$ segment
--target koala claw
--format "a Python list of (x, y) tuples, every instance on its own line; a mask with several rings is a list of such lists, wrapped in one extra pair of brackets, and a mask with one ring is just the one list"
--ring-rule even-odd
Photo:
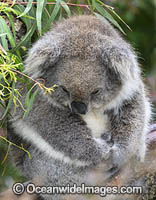
[(108, 171), (108, 173), (112, 176), (116, 175), (120, 170), (121, 169), (117, 166), (119, 165), (112, 165), (112, 166)]
[(112, 135), (111, 132), (106, 132), (102, 134), (101, 137), (103, 140), (111, 146), (113, 146), (114, 143), (112, 139)]
[(109, 159), (111, 155), (111, 148), (109, 144), (105, 142), (106, 141), (100, 138), (94, 138), (94, 139), (99, 145), (102, 150), (103, 158), (105, 160)]

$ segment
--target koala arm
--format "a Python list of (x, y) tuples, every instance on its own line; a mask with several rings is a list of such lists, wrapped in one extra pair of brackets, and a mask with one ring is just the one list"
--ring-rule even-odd
[[(68, 164), (73, 164), (80, 167), (81, 166), (92, 166), (96, 165), (102, 161), (107, 159), (109, 156), (110, 148), (109, 146), (104, 140), (100, 139), (96, 139), (92, 137), (87, 137), (80, 134), (79, 133), (71, 135), (70, 128), (72, 129), (71, 125), (69, 123), (69, 129), (60, 132), (60, 130), (55, 130), (49, 134), (48, 130), (44, 130), (44, 134), (46, 135), (46, 138), (43, 138), (42, 131), (40, 130), (35, 130), (29, 123), (29, 127), (24, 121), (20, 120), (16, 122), (14, 122), (13, 126), (15, 134), (18, 135), (24, 139), (23, 143), (24, 145), (26, 140), (30, 144), (35, 147), (33, 148), (45, 153), (50, 158), (62, 161)], [(49, 136), (53, 134), (53, 137)], [(79, 130), (74, 130), (77, 131)]]
[[(54, 149), (59, 152), (64, 154), (65, 157), (68, 157), (67, 162), (70, 163), (78, 164), (88, 166), (96, 165), (97, 164), (104, 160), (106, 160), (109, 156), (110, 148), (108, 144), (103, 140), (99, 138), (99, 139), (93, 138), (89, 130), (79, 116), (75, 115), (70, 115), (63, 119), (62, 116), (66, 115), (67, 114), (62, 111), (60, 116), (58, 116), (58, 111), (57, 114), (58, 118), (57, 119), (55, 128), (52, 133), (53, 137), (50, 136), (47, 140)], [(59, 124), (59, 120), (61, 120), (60, 122)], [(61, 128), (61, 133), (60, 131)]]
[(146, 129), (148, 125), (149, 117), (146, 110), (149, 110), (149, 106), (147, 109), (148, 103), (149, 104), (147, 100), (140, 92), (136, 92), (131, 99), (127, 100), (125, 100), (117, 112), (114, 110), (110, 110), (108, 115), (111, 123), (111, 131), (113, 144), (112, 149), (112, 153), (109, 162), (116, 167), (119, 167), (123, 165), (127, 160), (133, 156), (135, 156), (142, 160), (144, 159), (146, 147), (145, 142), (145, 129)]
[[(63, 119), (62, 117), (65, 113), (61, 112), (60, 119), (58, 118), (56, 122), (57, 123), (54, 130), (52, 131), (53, 137), (50, 136), (47, 140), (54, 149), (68, 157), (67, 162), (72, 163), (78, 164), (79, 163), (86, 166), (90, 166), (95, 165), (108, 158), (109, 156), (110, 150), (110, 146), (103, 140), (99, 138), (99, 139), (93, 138), (90, 132), (90, 131), (81, 119), (76, 115), (67, 116), (67, 117)], [(59, 120), (61, 120), (60, 122), (59, 124)]]
[[(81, 119), (81, 118), (76, 115), (71, 115), (70, 112), (53, 106), (47, 103), (47, 100), (38, 97), (35, 102), (28, 116), (24, 118), (24, 121), (20, 116), (20, 119), (11, 122), (11, 128), (13, 128), (15, 135), (20, 137), (25, 140), (22, 142), (24, 145), (26, 141), (31, 144), (36, 148), (47, 155), (54, 159), (63, 161), (70, 164), (74, 164), (80, 166), (90, 166), (95, 165), (104, 160), (108, 157), (110, 149), (109, 145), (105, 141), (101, 139), (96, 139), (92, 137), (90, 131)], [(17, 109), (16, 115), (21, 115), (22, 111)]]
[(79, 165), (78, 163), (80, 163), (80, 165), (89, 166), (94, 166), (98, 164), (103, 161), (104, 162), (109, 158), (110, 148), (110, 146), (103, 140), (99, 138), (100, 139), (98, 139), (91, 137), (75, 136), (71, 139), (63, 140), (60, 142), (63, 143), (61, 150), (62, 153), (63, 151), (65, 155), (70, 158), (68, 163), (72, 163), (70, 161), (72, 160), (74, 164)]

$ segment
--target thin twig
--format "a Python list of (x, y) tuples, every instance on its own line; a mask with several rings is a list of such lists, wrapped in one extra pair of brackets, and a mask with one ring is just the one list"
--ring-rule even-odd
[(7, 53), (4, 48), (3, 48), (1, 44), (0, 45), (0, 49), (6, 56), (7, 54)]
[[(11, 70), (23, 76), (36, 83), (36, 84), (40, 84), (42, 83), (40, 83), (34, 79), (23, 73), (17, 70), (13, 69)], [(43, 85), (44, 84), (42, 84), (42, 85)]]
[[(89, 8), (90, 7), (86, 4), (76, 4), (70, 3), (66, 3), (66, 5), (73, 6), (86, 7), (88, 10)], [(17, 4), (22, 5), (26, 5), (29, 3), (27, 2), (15, 2), (14, 4), (19, 5)], [(56, 3), (48, 2), (45, 4), (50, 5), (56, 5)], [(14, 2), (8, 2), (9, 5), (12, 5), (13, 3)], [(36, 5), (38, 3), (36, 2), (32, 2), (32, 4)], [(62, 2), (62, 4), (63, 4), (63, 3)]]
[(39, 79), (43, 81), (43, 83), (40, 83), (40, 82), (36, 80), (21, 72), (17, 70), (13, 69), (11, 70), (25, 77), (34, 82), (35, 82), (35, 85), (33, 87), (36, 85), (38, 85), (40, 88), (45, 90), (45, 93), (48, 93), (46, 92), (50, 93), (52, 93), (50, 92), (55, 90), (53, 88), (58, 86), (55, 84), (51, 87), (49, 88), (45, 86), (45, 82), (44, 79)]

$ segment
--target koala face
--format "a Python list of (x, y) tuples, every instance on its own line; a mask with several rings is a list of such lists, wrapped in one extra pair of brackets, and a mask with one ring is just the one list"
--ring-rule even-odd
[[(86, 19), (84, 23), (79, 22), (79, 26), (76, 25), (77, 18), (74, 18), (74, 24), (72, 21), (69, 23), (64, 22), (41, 38), (33, 47), (30, 51), (25, 66), (27, 73), (34, 78), (44, 78), (47, 87), (50, 87), (55, 84), (58, 86), (55, 90), (55, 92), (48, 96), (51, 102), (60, 107), (68, 107), (74, 112), (81, 114), (85, 114), (95, 108), (106, 107), (111, 107), (117, 104), (116, 106), (130, 95), (137, 86), (140, 74), (135, 57), (131, 50), (130, 46), (121, 39), (118, 36), (107, 22), (103, 22), (93, 17), (96, 22), (102, 25), (95, 25), (91, 22), (90, 17)], [(100, 28), (104, 26), (104, 30)]]
[[(86, 60), (82, 60), (79, 58), (72, 57), (74, 58), (64, 59), (60, 60), (55, 66), (55, 70), (49, 69), (46, 73), (47, 77), (44, 77), (45, 81), (50, 84), (48, 86), (55, 84), (58, 86), (55, 91), (50, 97), (61, 106), (69, 107), (73, 112), (80, 114), (85, 114), (95, 108), (103, 107), (116, 97), (119, 92), (121, 88), (122, 84), (119, 74), (113, 70), (101, 63), (99, 59), (92, 61)], [(51, 82), (49, 83), (49, 79)]]

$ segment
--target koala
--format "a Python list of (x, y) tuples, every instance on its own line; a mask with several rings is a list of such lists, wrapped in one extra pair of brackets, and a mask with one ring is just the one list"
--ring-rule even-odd
[[(40, 182), (40, 185), (63, 186), (75, 183), (79, 185), (83, 183), (91, 184), (87, 178), (89, 171), (100, 165), (103, 173), (103, 179), (110, 176), (114, 171), (118, 170), (130, 159), (134, 157), (137, 160), (143, 162), (146, 150), (145, 136), (151, 116), (151, 110), (149, 101), (147, 97), (145, 87), (141, 77), (141, 71), (138, 65), (137, 58), (133, 49), (120, 35), (107, 20), (103, 20), (99, 19), (94, 16), (83, 15), (69, 18), (60, 22), (36, 42), (30, 50), (25, 61), (25, 72), (32, 78), (36, 80), (43, 79), (46, 87), (50, 87), (56, 83), (55, 91), (51, 94), (46, 94), (40, 89), (31, 110), (24, 119), (22, 107), (18, 107), (16, 113), (11, 111), (13, 117), (8, 122), (8, 139), (17, 144), (23, 144), (32, 156), (30, 160), (26, 153), (22, 151), (12, 147), (12, 155), (16, 164), (28, 180), (36, 180)], [(40, 195), (46, 200), (64, 200), (66, 195), (61, 194), (45, 195)], [(26, 94), (24, 89), (21, 101), (24, 103)], [(21, 83), (17, 83), (17, 87), (21, 88)]]

